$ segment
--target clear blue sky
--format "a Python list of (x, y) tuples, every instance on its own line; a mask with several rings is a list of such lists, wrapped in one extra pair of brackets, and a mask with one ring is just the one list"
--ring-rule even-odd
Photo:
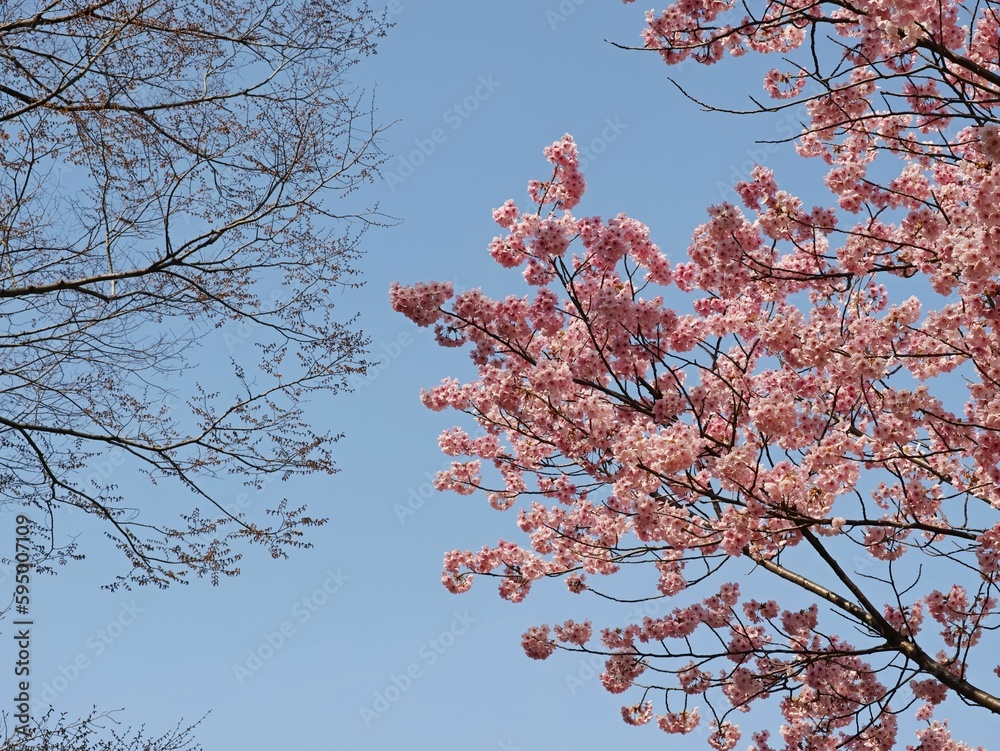
[[(248, 554), (242, 576), (213, 588), (206, 581), (175, 589), (108, 593), (97, 588), (116, 574), (119, 561), (96, 528), (86, 528), (78, 542), (89, 558), (34, 584), (34, 692), (53, 689), (57, 710), (83, 714), (91, 706), (126, 709), (120, 719), (157, 731), (211, 712), (197, 735), (207, 749), (293, 749), (527, 751), (579, 748), (702, 748), (701, 740), (668, 737), (652, 727), (631, 730), (619, 719), (620, 698), (606, 694), (588, 661), (565, 655), (540, 664), (525, 658), (518, 641), (526, 626), (595, 614), (594, 601), (569, 596), (560, 582), (538, 588), (521, 606), (502, 602), (488, 581), (462, 596), (449, 595), (438, 582), (443, 551), (491, 544), (514, 529), (513, 516), (502, 517), (481, 499), (431, 493), (428, 477), (444, 464), (435, 438), (455, 417), (425, 411), (417, 394), (447, 375), (470, 376), (464, 353), (437, 349), (430, 335), (389, 310), (386, 291), (392, 281), (444, 280), (502, 295), (517, 290), (518, 275), (494, 265), (485, 248), (497, 232), (490, 211), (509, 197), (522, 201), (527, 180), (546, 176), (541, 148), (570, 131), (589, 153), (587, 197), (576, 213), (608, 216), (624, 211), (650, 224), (655, 239), (676, 261), (708, 205), (733, 196), (726, 188), (754, 156), (796, 169), (795, 178), (806, 186), (816, 173), (780, 151), (762, 151), (753, 140), (774, 138), (780, 129), (774, 120), (702, 113), (666, 80), (674, 74), (699, 93), (733, 105), (760, 91), (760, 79), (737, 66), (671, 71), (652, 55), (615, 49), (605, 39), (637, 45), (646, 6), (610, 0), (507, 0), (503, 3), (395, 0), (394, 27), (376, 56), (353, 71), (358, 85), (375, 88), (380, 121), (395, 123), (385, 135), (385, 180), (364, 196), (401, 222), (364, 238), (364, 289), (342, 294), (343, 317), (357, 313), (384, 365), (351, 394), (312, 403), (314, 420), (347, 435), (336, 449), (342, 473), (278, 488), (331, 521), (310, 536), (315, 547), (282, 562)], [(150, 487), (117, 469), (121, 490), (168, 505), (183, 490)], [(235, 486), (220, 493), (235, 503), (244, 489)], [(624, 612), (608, 611), (606, 623), (624, 622)]]

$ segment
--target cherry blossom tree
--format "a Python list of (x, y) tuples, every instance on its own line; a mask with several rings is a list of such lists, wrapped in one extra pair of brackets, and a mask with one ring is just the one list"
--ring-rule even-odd
[[(948, 0), (733, 3), (720, 0), (683, 0), (648, 16), (642, 45), (673, 65), (690, 58), (705, 65), (752, 52), (781, 57), (747, 112), (798, 108), (803, 128), (793, 140), (798, 156), (825, 162), (829, 205), (808, 206), (761, 166), (735, 187), (741, 204), (715, 204), (694, 232), (685, 258), (668, 261), (641, 223), (623, 214), (607, 219), (573, 214), (585, 191), (576, 146), (569, 135), (545, 149), (552, 175), (529, 184), (526, 206), (509, 201), (493, 213), (502, 233), (488, 248), (500, 266), (520, 269), (531, 293), (497, 300), (437, 282), (391, 287), (391, 306), (421, 326), (432, 326), (440, 346), (469, 348), (479, 376), (470, 383), (449, 379), (421, 395), (427, 408), (463, 411), (479, 428), (443, 432), (440, 447), (457, 461), (436, 479), (439, 489), (482, 494), (495, 509), (511, 509), (521, 532), (481, 550), (447, 552), (442, 583), (454, 593), (467, 591), (479, 575), (497, 578), (501, 597), (520, 602), (540, 578), (561, 578), (572, 593), (621, 601), (662, 601), (665, 614), (603, 629), (589, 621), (533, 626), (521, 640), (528, 657), (544, 660), (559, 649), (604, 655), (602, 683), (610, 693), (627, 695), (622, 718), (634, 726), (654, 721), (667, 733), (699, 732), (715, 750), (736, 748), (882, 751), (906, 744), (899, 724), (904, 715), (917, 738), (907, 749), (959, 751), (970, 747), (952, 736), (941, 704), (948, 699), (1000, 715), (997, 591), (1000, 574), (1000, 151), (1000, 7), (992, 0), (966, 6)], [(780, 730), (754, 720), (767, 705), (781, 712)]]
[[(31, 565), (40, 571), (81, 553), (67, 540), (64, 511), (94, 522), (122, 551), (128, 568), (112, 586), (133, 583), (163, 585), (197, 576), (235, 575), (243, 546), (257, 543), (277, 558), (301, 543), (302, 528), (321, 522), (285, 499), (233, 507), (231, 490), (220, 500), (211, 478), (231, 477), (259, 490), (274, 479), (335, 469), (330, 450), (337, 437), (303, 414), (303, 399), (348, 388), (350, 374), (363, 371), (365, 339), (349, 312), (334, 311), (335, 293), (353, 285), (359, 235), (379, 217), (353, 199), (332, 204), (371, 180), (381, 160), (371, 102), (347, 77), (352, 66), (372, 51), (388, 24), (362, 1), (206, 0), (11, 0), (0, 4), (0, 314), (0, 500), (27, 518)], [(169, 509), (122, 493), (122, 477), (139, 471), (175, 490)]]

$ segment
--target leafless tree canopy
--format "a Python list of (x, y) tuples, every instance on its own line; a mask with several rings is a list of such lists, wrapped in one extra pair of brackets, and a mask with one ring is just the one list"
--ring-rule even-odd
[[(348, 313), (333, 312), (333, 300), (352, 279), (358, 236), (376, 215), (355, 209), (334, 210), (334, 201), (369, 181), (381, 160), (370, 101), (345, 76), (385, 31), (386, 20), (353, 0), (56, 0), (0, 2), (0, 317), (0, 497), (32, 516), (35, 553), (41, 569), (79, 553), (58, 532), (60, 515), (69, 505), (97, 517), (128, 559), (131, 570), (111, 586), (150, 582), (162, 586), (187, 576), (237, 574), (235, 538), (261, 543), (276, 557), (300, 543), (301, 527), (319, 522), (281, 500), (264, 514), (233, 515), (204, 485), (206, 477), (234, 475), (252, 485), (273, 476), (335, 470), (328, 449), (337, 436), (314, 430), (302, 412), (302, 399), (315, 390), (343, 390), (348, 374), (363, 367), (364, 339)], [(137, 468), (195, 493), (176, 493), (176, 506), (139, 510), (136, 499), (120, 497), (118, 474)], [(197, 384), (189, 369), (209, 356), (228, 368)], [(223, 338), (232, 327), (252, 332), (226, 359)], [(113, 478), (91, 470), (111, 454), (117, 462)]]
[(0, 751), (99, 751), (201, 751), (202, 747), (193, 740), (193, 733), (198, 723), (187, 726), (180, 724), (160, 735), (149, 735), (144, 728), (135, 729), (121, 727), (111, 712), (100, 712), (95, 709), (85, 717), (72, 721), (65, 714), (56, 716), (51, 710), (29, 726), (27, 732), (10, 732), (9, 728), (0, 744)]

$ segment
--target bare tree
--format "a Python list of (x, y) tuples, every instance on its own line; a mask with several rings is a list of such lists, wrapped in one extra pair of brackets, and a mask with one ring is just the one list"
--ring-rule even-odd
[(112, 712), (100, 712), (94, 708), (86, 717), (71, 721), (66, 714), (57, 715), (51, 710), (35, 722), (13, 733), (6, 732), (0, 743), (0, 751), (102, 751), (201, 751), (201, 746), (194, 741), (193, 733), (199, 723), (186, 726), (182, 723), (160, 735), (148, 735), (143, 727), (136, 730), (130, 727), (120, 730)]
[[(56, 532), (61, 511), (70, 506), (99, 519), (131, 565), (111, 586), (238, 574), (235, 540), (260, 543), (275, 557), (301, 544), (302, 527), (322, 523), (282, 500), (257, 519), (224, 510), (206, 479), (232, 475), (251, 485), (275, 477), (336, 470), (328, 449), (337, 436), (314, 429), (301, 408), (310, 392), (347, 389), (347, 376), (364, 368), (364, 339), (351, 316), (334, 316), (333, 295), (352, 284), (359, 236), (378, 218), (372, 209), (336, 208), (330, 203), (370, 181), (381, 160), (371, 104), (346, 76), (386, 30), (386, 19), (353, 0), (197, 0), (191, 4), (166, 0), (14, 0), (0, 4), (0, 317), (0, 497), (30, 518), (32, 556), (40, 570), (80, 554)], [(180, 509), (128, 508), (114, 484), (88, 469), (111, 455), (117, 464), (193, 490), (195, 501)], [(191, 366), (220, 348), (198, 347), (216, 329), (235, 326), (253, 330), (254, 344), (241, 347), (207, 383), (195, 381)]]

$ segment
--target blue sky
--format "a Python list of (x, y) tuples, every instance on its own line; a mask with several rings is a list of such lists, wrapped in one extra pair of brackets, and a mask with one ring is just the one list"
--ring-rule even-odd
[[(759, 64), (669, 70), (656, 56), (617, 49), (604, 40), (637, 45), (646, 6), (609, 0), (508, 0), (503, 3), (397, 0), (392, 5), (395, 25), (376, 56), (353, 70), (356, 84), (374, 90), (387, 155), (383, 181), (360, 197), (399, 222), (370, 232), (363, 241), (365, 288), (342, 293), (343, 318), (358, 313), (380, 364), (351, 394), (312, 402), (314, 421), (346, 436), (335, 449), (342, 472), (248, 493), (241, 486), (219, 488), (223, 501), (252, 506), (279, 492), (307, 503), (330, 523), (310, 535), (315, 547), (278, 562), (249, 550), (241, 576), (214, 588), (205, 581), (174, 589), (108, 593), (97, 588), (118, 573), (118, 559), (97, 528), (83, 527), (78, 542), (89, 558), (33, 585), (33, 690), (70, 714), (124, 707), (120, 720), (159, 731), (210, 712), (197, 734), (206, 749), (456, 749), (482, 751), (591, 748), (624, 743), (633, 748), (701, 748), (701, 740), (669, 738), (654, 728), (630, 729), (619, 719), (620, 698), (605, 693), (589, 660), (559, 655), (542, 664), (527, 660), (518, 643), (525, 626), (602, 613), (607, 624), (624, 623), (632, 609), (599, 611), (593, 601), (570, 596), (559, 581), (540, 587), (520, 606), (502, 602), (487, 581), (462, 596), (449, 595), (439, 583), (443, 551), (490, 544), (514, 530), (513, 513), (503, 518), (480, 498), (431, 493), (429, 478), (445, 464), (435, 439), (456, 417), (426, 411), (417, 393), (446, 377), (472, 375), (464, 353), (436, 348), (430, 335), (388, 309), (387, 290), (392, 281), (445, 280), (500, 296), (519, 289), (520, 278), (492, 262), (485, 247), (497, 232), (490, 211), (508, 198), (523, 200), (527, 180), (547, 175), (540, 149), (570, 131), (585, 150), (588, 192), (576, 213), (608, 216), (624, 211), (650, 225), (654, 239), (676, 261), (708, 205), (733, 196), (727, 189), (755, 160), (783, 169), (791, 186), (815, 184), (818, 165), (804, 165), (782, 150), (753, 143), (778, 137), (790, 124), (778, 118), (737, 118), (700, 111), (667, 80), (673, 74), (693, 91), (729, 105), (760, 91)], [(182, 490), (150, 487), (119, 466), (104, 465), (125, 493), (168, 505)], [(207, 335), (206, 350), (239, 339), (234, 356), (254, 338), (225, 329)]]

